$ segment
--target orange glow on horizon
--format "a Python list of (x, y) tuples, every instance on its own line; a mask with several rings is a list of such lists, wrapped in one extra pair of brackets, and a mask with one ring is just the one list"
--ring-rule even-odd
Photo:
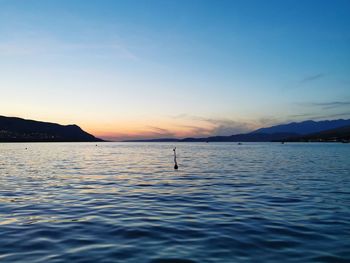
[(157, 121), (120, 121), (116, 121), (117, 124), (110, 124), (83, 123), (81, 126), (84, 130), (92, 134), (97, 137), (108, 140), (117, 140), (140, 139), (167, 138), (174, 138), (195, 137), (210, 136), (215, 127), (212, 125), (201, 121), (197, 122), (189, 121), (179, 121), (159, 120)]
[(50, 115), (47, 113), (35, 113), (29, 112), (23, 115), (16, 112), (8, 112), (4, 114), (9, 116), (54, 123), (64, 125), (75, 124), (79, 126), (85, 131), (99, 138), (107, 140), (116, 141), (139, 139), (174, 138), (199, 137), (204, 137), (220, 135), (230, 135), (239, 133), (240, 124), (244, 132), (261, 127), (258, 122), (251, 121), (247, 118), (245, 119), (235, 118), (236, 120), (229, 118), (206, 118), (184, 114), (173, 117), (164, 115), (155, 117), (155, 116), (150, 117), (145, 115), (141, 115), (136, 116), (132, 114), (122, 116), (118, 115), (116, 116), (96, 114), (83, 115), (79, 114), (62, 114)]
[[(113, 122), (90, 123), (81, 123), (82, 128), (95, 136), (103, 139), (119, 141), (123, 140), (142, 139), (169, 138), (203, 137), (219, 135), (230, 135), (240, 133), (235, 126), (242, 125), (241, 129), (245, 129), (243, 132), (259, 128), (259, 123), (239, 121), (231, 123), (227, 120), (217, 120), (199, 119), (167, 118), (158, 118), (160, 119), (124, 120), (117, 120)], [(222, 134), (222, 127), (227, 127), (226, 134)]]

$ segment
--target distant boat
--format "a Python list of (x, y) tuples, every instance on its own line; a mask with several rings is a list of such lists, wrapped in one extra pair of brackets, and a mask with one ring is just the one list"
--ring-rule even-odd
[(240, 143), (239, 141), (238, 145), (242, 145), (241, 141)]

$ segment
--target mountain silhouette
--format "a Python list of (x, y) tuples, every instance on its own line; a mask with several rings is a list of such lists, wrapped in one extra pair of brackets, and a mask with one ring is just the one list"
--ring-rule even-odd
[(286, 141), (295, 142), (323, 142), (321, 141), (329, 142), (340, 141), (345, 142), (349, 142), (350, 140), (350, 124), (349, 126), (339, 127), (341, 128), (332, 129), (320, 132), (310, 134), (296, 137), (292, 137), (288, 139), (284, 140)]
[(130, 142), (258, 142), (281, 141), (297, 141), (299, 137), (301, 141), (303, 140), (301, 136), (309, 134), (313, 134), (324, 131), (335, 129), (349, 125), (350, 125), (350, 119), (348, 120), (338, 119), (340, 120), (335, 120), (317, 121), (309, 120), (297, 123), (295, 122), (263, 128), (261, 128), (249, 133), (232, 135), (228, 136), (215, 136), (200, 138), (188, 138), (180, 139), (172, 138), (141, 140), (127, 140)]
[(84, 131), (80, 127), (76, 125), (62, 125), (54, 123), (45, 122), (30, 120), (14, 117), (10, 117), (0, 116), (0, 142), (93, 142), (104, 141)]
[(334, 129), (350, 125), (350, 120), (338, 119), (340, 120), (333, 120), (317, 121), (309, 120), (301, 122), (294, 122), (286, 124), (271, 126), (272, 127), (262, 128), (258, 129), (250, 133), (263, 133), (267, 134), (282, 133), (293, 133), (303, 135), (320, 132), (322, 131)]

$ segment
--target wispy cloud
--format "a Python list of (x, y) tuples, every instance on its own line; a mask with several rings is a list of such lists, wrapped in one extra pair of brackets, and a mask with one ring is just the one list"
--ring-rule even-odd
[(181, 115), (171, 116), (176, 119), (183, 119), (193, 121), (199, 124), (190, 126), (186, 125), (181, 126), (186, 128), (191, 129), (192, 133), (198, 136), (226, 135), (231, 135), (240, 133), (244, 133), (252, 130), (257, 127), (256, 123), (251, 122), (247, 121), (238, 121), (229, 119), (219, 118), (209, 118), (198, 116), (191, 115), (187, 114), (179, 114)]
[(115, 141), (132, 140), (154, 139), (159, 138), (176, 138), (176, 134), (173, 132), (167, 129), (159, 127), (152, 126), (148, 126), (138, 130), (136, 130), (130, 133), (109, 132), (111, 133), (108, 134), (104, 134), (98, 135), (103, 139)]
[(122, 140), (148, 139), (165, 138), (183, 138), (192, 137), (196, 138), (214, 136), (225, 136), (246, 133), (262, 127), (271, 126), (277, 123), (281, 123), (281, 121), (275, 118), (267, 117), (258, 119), (254, 121), (238, 121), (229, 119), (217, 118), (209, 118), (186, 114), (179, 114), (181, 115), (170, 116), (166, 116), (176, 120), (172, 125), (172, 128), (167, 128), (151, 125), (145, 126), (130, 133), (113, 133), (109, 135), (100, 136), (105, 139), (121, 141)]
[(301, 106), (304, 112), (296, 114), (290, 115), (289, 118), (306, 119), (311, 119), (315, 120), (324, 119), (328, 119), (341, 118), (346, 117), (346, 118), (350, 117), (350, 112), (348, 109), (350, 105), (350, 101), (333, 101), (313, 102), (309, 102), (297, 103), (298, 106)]
[(148, 138), (172, 138), (176, 137), (175, 133), (171, 131), (168, 129), (163, 128), (154, 126), (147, 126), (143, 136), (145, 136)]
[(303, 117), (307, 118), (316, 116), (316, 113), (302, 113), (300, 114), (294, 114), (287, 116), (290, 118), (305, 118)]
[(186, 135), (188, 137), (203, 137), (212, 135), (212, 129), (207, 127), (202, 127), (194, 125), (180, 125), (181, 128), (185, 128), (187, 130)]
[(299, 114), (291, 115), (288, 117), (295, 118), (299, 118), (306, 119), (304, 118), (315, 120), (327, 119), (342, 118), (350, 118), (350, 111), (346, 112), (331, 114), (327, 114), (311, 113)]
[(324, 73), (317, 73), (319, 74), (315, 74), (307, 76), (300, 80), (300, 83), (303, 84), (317, 80), (322, 78), (326, 76), (325, 75)]
[(328, 102), (313, 102), (299, 103), (299, 105), (309, 107), (315, 107), (323, 109), (332, 109), (346, 107), (350, 106), (350, 101), (330, 101)]
[(252, 130), (252, 124), (247, 122), (243, 122), (231, 120), (213, 119), (206, 120), (214, 125), (214, 129), (212, 131), (213, 135), (231, 135), (240, 133), (244, 133)]

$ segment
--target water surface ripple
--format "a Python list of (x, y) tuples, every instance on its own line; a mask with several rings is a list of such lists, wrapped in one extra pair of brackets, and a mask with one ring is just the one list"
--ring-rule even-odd
[(306, 144), (248, 143), (241, 145), (230, 143), (177, 143), (179, 170), (173, 170), (172, 143), (100, 143), (96, 146), (91, 143), (46, 143), (18, 144), (0, 144), (0, 262), (114, 262), (143, 263), (237, 262), (350, 262), (350, 147), (346, 144)]

